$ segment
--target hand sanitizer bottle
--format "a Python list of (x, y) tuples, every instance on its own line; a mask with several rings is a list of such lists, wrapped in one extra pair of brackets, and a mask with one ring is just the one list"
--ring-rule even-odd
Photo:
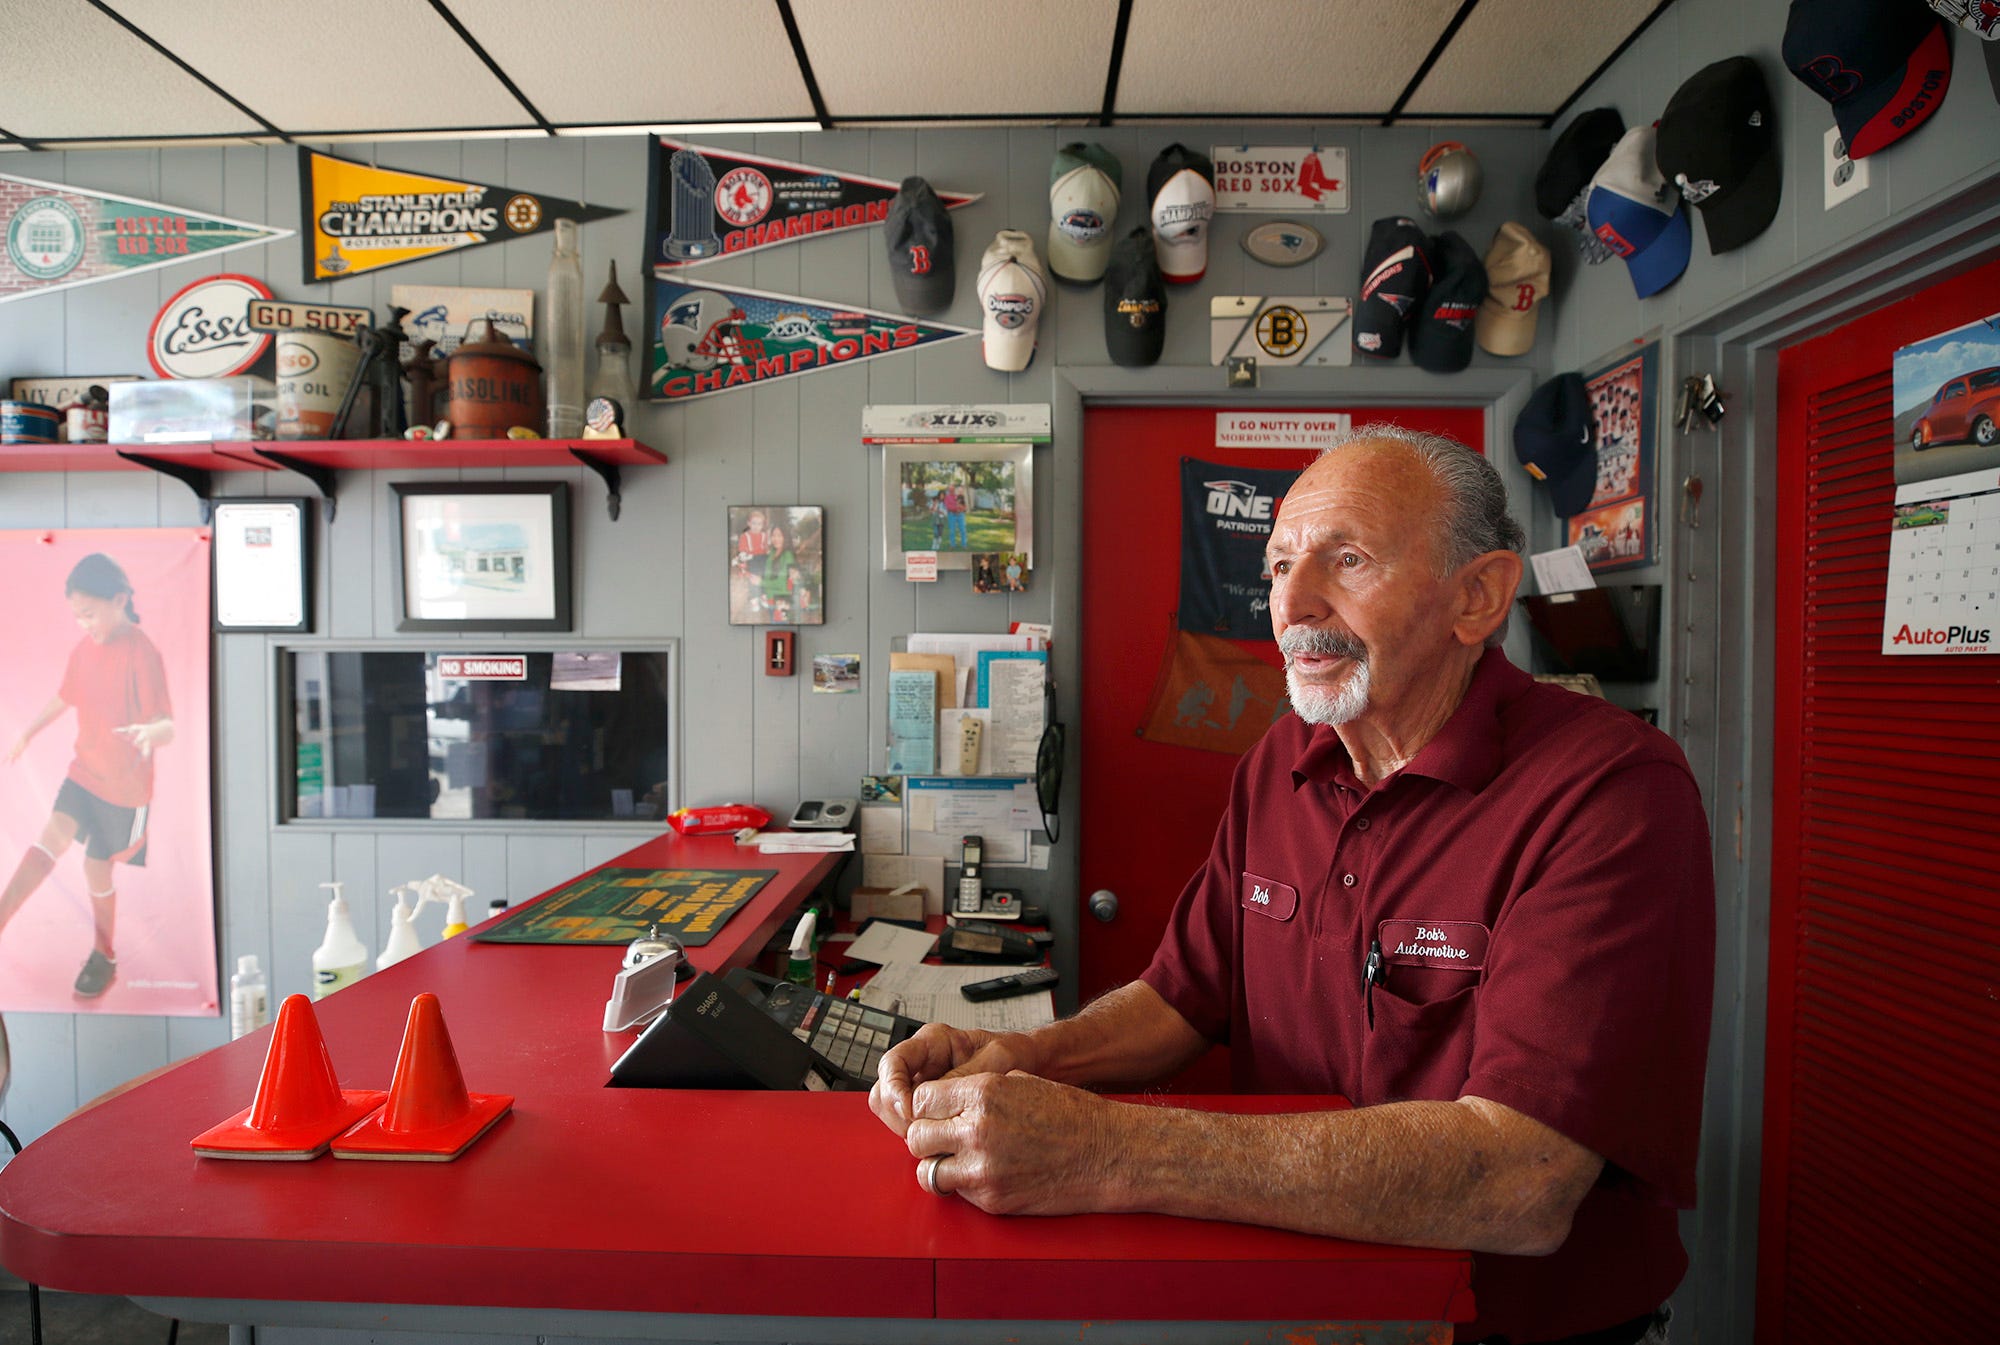
[(334, 893), (329, 903), (327, 929), (322, 943), (312, 954), (313, 980), (312, 998), (318, 1000), (360, 979), (367, 971), (367, 953), (355, 930), (350, 909), (339, 881), (319, 884)]
[(383, 952), (375, 962), (378, 969), (386, 968), (420, 951), (423, 945), (413, 923), (415, 908), (408, 904), (406, 898), (411, 886), (404, 884), (391, 889), (397, 898), (392, 917), (392, 930)]

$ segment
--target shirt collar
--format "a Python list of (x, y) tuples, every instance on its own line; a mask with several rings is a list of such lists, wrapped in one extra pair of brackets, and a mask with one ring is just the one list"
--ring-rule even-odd
[[(1498, 647), (1484, 651), (1463, 698), (1439, 733), (1405, 766), (1382, 783), (1405, 774), (1417, 774), (1445, 782), (1468, 792), (1477, 792), (1495, 777), (1502, 762), (1502, 705), (1516, 697), (1531, 679), (1512, 665)], [(1334, 727), (1315, 724), (1291, 768), (1295, 790), (1310, 780), (1330, 781), (1367, 793), (1354, 774), (1351, 760)]]

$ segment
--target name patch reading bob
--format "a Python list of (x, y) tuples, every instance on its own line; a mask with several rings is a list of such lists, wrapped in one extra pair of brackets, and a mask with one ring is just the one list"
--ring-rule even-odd
[(1292, 886), (1245, 871), (1241, 877), (1241, 904), (1245, 909), (1275, 920), (1289, 920), (1295, 912), (1297, 904), (1297, 890)]

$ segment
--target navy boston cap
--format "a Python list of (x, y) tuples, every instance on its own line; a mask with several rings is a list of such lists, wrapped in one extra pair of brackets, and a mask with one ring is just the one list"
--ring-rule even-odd
[(934, 314), (950, 305), (955, 287), (955, 234), (947, 208), (929, 183), (919, 175), (905, 178), (891, 201), (885, 223), (891, 276), (900, 303), (910, 314)]
[(1597, 474), (1596, 434), (1582, 375), (1572, 372), (1556, 376), (1533, 391), (1515, 422), (1514, 439), (1516, 458), (1532, 477), (1548, 486), (1555, 515), (1566, 518), (1582, 511), (1595, 494)]
[(1782, 46), (1783, 58), (1795, 77), (1831, 104), (1849, 159), (1859, 159), (1889, 146), (1926, 121), (1943, 101), (1950, 82), (1952, 55), (1949, 24), (1924, 5), (1883, 0), (1792, 0)]

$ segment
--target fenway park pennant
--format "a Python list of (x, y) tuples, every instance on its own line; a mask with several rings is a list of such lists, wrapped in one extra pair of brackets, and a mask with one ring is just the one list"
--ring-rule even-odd
[(338, 279), (467, 248), (549, 231), (560, 218), (585, 223), (625, 212), (505, 187), (382, 168), (334, 157), (300, 147), (300, 182), (306, 283)]
[[(735, 256), (766, 247), (882, 223), (899, 183), (689, 144), (662, 137), (654, 144), (649, 177), (650, 259), (656, 275), (664, 276), (726, 256)], [(948, 210), (979, 200), (979, 194), (938, 192)]]
[(974, 334), (970, 329), (855, 308), (831, 307), (793, 296), (692, 284), (680, 278), (656, 278), (650, 283), (646, 396), (652, 400), (680, 401), (847, 365)]
[(152, 202), (0, 173), (0, 302), (130, 274), (139, 270), (253, 246), (289, 236), (292, 231)]

